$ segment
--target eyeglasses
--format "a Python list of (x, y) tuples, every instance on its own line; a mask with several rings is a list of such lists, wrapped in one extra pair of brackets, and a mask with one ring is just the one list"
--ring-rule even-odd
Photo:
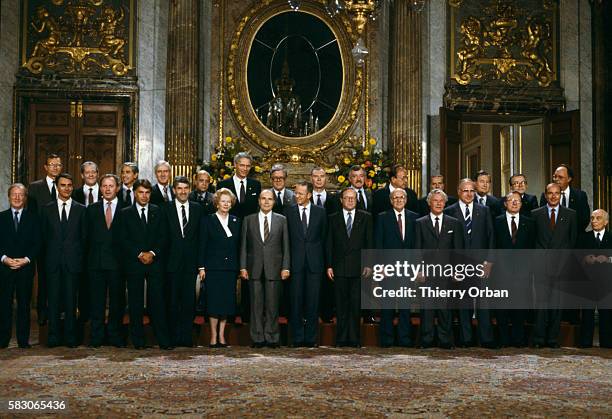
[(271, 180), (274, 181), (281, 181), (285, 179), (284, 177), (272, 177)]
[(528, 182), (524, 181), (515, 181), (510, 184), (513, 186), (524, 185)]
[(60, 163), (50, 163), (52, 164), (48, 164), (47, 166), (55, 168), (60, 167), (61, 167), (64, 165)]
[(397, 197), (392, 197), (393, 200), (403, 200), (407, 199), (403, 196), (395, 196)]

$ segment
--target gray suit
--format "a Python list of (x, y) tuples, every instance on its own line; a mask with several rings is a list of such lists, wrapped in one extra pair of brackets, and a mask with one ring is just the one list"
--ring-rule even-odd
[(245, 217), (242, 227), (240, 258), (240, 269), (245, 269), (249, 272), (250, 312), (250, 334), (254, 343), (263, 343), (278, 344), (280, 336), (278, 324), (278, 314), (282, 284), (280, 275), (281, 271), (290, 269), (290, 247), (288, 230), (286, 218), (282, 215), (270, 212), (270, 235), (264, 243), (261, 235), (259, 223), (259, 212)]

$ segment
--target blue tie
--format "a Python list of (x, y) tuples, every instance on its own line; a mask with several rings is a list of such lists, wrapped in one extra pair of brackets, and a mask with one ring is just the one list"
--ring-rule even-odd
[(472, 228), (472, 219), (470, 215), (469, 206), (466, 206), (465, 217), (465, 226), (467, 233), (468, 237), (471, 236)]
[(352, 216), (350, 211), (348, 214), (348, 216), (346, 222), (346, 228), (347, 234), (350, 238), (351, 235), (352, 227)]

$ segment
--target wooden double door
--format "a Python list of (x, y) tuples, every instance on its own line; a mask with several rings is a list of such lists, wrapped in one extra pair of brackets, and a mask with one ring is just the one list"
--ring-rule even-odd
[(97, 163), (100, 175), (107, 173), (116, 173), (118, 167), (123, 161), (123, 147), (125, 136), (124, 105), (120, 104), (89, 103), (80, 101), (66, 101), (62, 102), (30, 103), (28, 115), (27, 153), (28, 183), (45, 176), (44, 165), (48, 154), (56, 154), (60, 156), (64, 165), (63, 170), (73, 175), (76, 187), (82, 185), (80, 167), (83, 162), (90, 161)]

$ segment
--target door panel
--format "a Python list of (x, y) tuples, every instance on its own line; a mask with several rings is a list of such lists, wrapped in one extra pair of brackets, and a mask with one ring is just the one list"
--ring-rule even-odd
[(572, 185), (578, 188), (580, 187), (580, 117), (579, 110), (576, 110), (562, 113), (549, 115), (547, 118), (545, 136), (547, 155), (547, 167), (551, 177), (553, 172), (560, 164), (564, 163), (569, 165), (573, 168), (574, 174)]

